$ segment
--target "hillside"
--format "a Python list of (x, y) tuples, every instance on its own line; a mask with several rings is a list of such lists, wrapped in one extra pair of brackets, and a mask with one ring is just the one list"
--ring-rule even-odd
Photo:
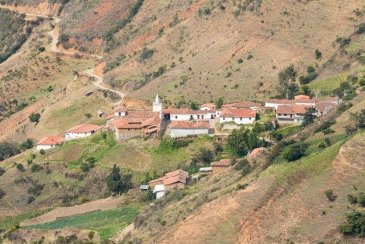
[[(288, 243), (364, 243), (363, 225), (365, 200), (364, 155), (365, 137), (365, 4), (360, 1), (314, 0), (220, 0), (168, 1), (134, 0), (123, 1), (109, 0), (75, 1), (61, 0), (0, 0), (0, 243)], [(149, 113), (157, 93), (161, 96), (163, 108), (191, 108), (194, 114), (204, 102), (220, 102), (229, 109), (232, 101), (256, 101), (255, 109), (250, 106), (249, 110), (253, 124), (222, 123), (215, 113), (209, 119), (208, 135), (172, 139), (172, 114), (162, 110), (157, 134), (142, 134), (135, 138), (117, 141), (118, 133), (132, 133), (140, 118), (126, 118), (129, 127), (117, 127), (116, 108), (137, 114)], [(321, 116), (309, 113), (309, 107), (304, 108), (302, 124), (287, 125), (279, 123), (277, 110), (263, 105), (268, 97), (285, 99), (283, 79), (287, 79), (291, 95), (308, 95), (308, 101), (331, 100), (332, 108)], [(66, 141), (47, 151), (35, 149), (36, 143), (45, 136), (60, 135), (81, 122), (105, 127), (88, 138)], [(138, 188), (177, 169), (185, 170), (190, 176), (182, 189), (169, 189), (163, 199), (155, 200), (157, 194)], [(217, 173), (198, 172), (200, 167), (207, 168), (213, 162), (228, 159), (229, 165)], [(349, 222), (348, 214), (361, 214), (358, 221)], [(192, 116), (183, 125), (194, 122)], [(353, 222), (363, 227), (352, 227)]]

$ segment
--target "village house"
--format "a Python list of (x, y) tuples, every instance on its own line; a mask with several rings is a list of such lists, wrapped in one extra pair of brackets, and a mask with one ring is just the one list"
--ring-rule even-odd
[(200, 106), (200, 110), (215, 110), (216, 107), (215, 104), (211, 103), (208, 103), (204, 104)]
[(205, 121), (200, 121), (196, 122), (190, 121), (173, 121), (170, 126), (171, 132), (171, 137), (174, 138), (178, 138), (197, 135), (209, 135), (210, 131), (210, 126), (209, 122)]
[(303, 122), (304, 116), (308, 109), (313, 108), (313, 106), (299, 105), (279, 105), (276, 111), (276, 118), (279, 123), (299, 123), (299, 124)]
[(225, 170), (229, 167), (230, 167), (232, 162), (231, 161), (230, 159), (222, 159), (222, 160), (214, 162), (211, 162), (212, 174), (215, 174), (221, 172)]
[(219, 121), (221, 124), (229, 122), (233, 122), (237, 124), (251, 124), (255, 122), (256, 118), (256, 112), (250, 109), (236, 109), (224, 108), (220, 116)]
[(48, 136), (43, 138), (37, 143), (36, 150), (40, 151), (41, 150), (48, 150), (53, 148), (57, 146), (58, 145), (62, 144), (63, 140), (63, 137), (61, 136)]
[(160, 116), (160, 112), (142, 111), (128, 111), (125, 117), (119, 118), (114, 119), (109, 125), (114, 131), (117, 139), (119, 141), (136, 137), (158, 135), (160, 131), (162, 122)]
[(65, 140), (68, 141), (66, 140), (80, 139), (88, 137), (97, 132), (101, 130), (104, 127), (100, 126), (91, 124), (79, 124), (65, 132)]
[(262, 107), (260, 103), (253, 102), (247, 101), (243, 101), (239, 102), (225, 104), (223, 105), (223, 109), (227, 108), (230, 109), (249, 109), (255, 111), (257, 111)]
[(183, 189), (187, 183), (189, 176), (188, 172), (180, 169), (175, 171), (167, 173), (163, 177), (150, 181), (149, 184), (150, 187), (156, 195), (156, 199), (162, 198), (165, 194), (165, 192), (174, 189)]
[(280, 99), (269, 99), (265, 101), (265, 105), (264, 106), (268, 108), (274, 108), (272, 109), (277, 110), (278, 106), (283, 105), (291, 105), (295, 104), (295, 101), (294, 100)]
[(166, 120), (177, 121), (191, 121), (195, 120), (196, 121), (203, 120), (207, 120), (214, 119), (215, 117), (215, 110), (202, 110), (182, 109), (164, 109), (163, 111), (164, 117)]

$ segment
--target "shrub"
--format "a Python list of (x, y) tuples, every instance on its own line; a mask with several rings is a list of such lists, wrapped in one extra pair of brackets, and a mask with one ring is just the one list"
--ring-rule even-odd
[(38, 49), (39, 52), (44, 52), (46, 50), (45, 47), (41, 47), (39, 48)]
[(355, 196), (351, 194), (348, 194), (347, 197), (348, 201), (352, 204), (357, 204), (358, 202), (358, 198)]
[(332, 190), (326, 190), (325, 193), (326, 196), (330, 202), (334, 202), (337, 198), (337, 194), (336, 196)]
[(34, 142), (30, 139), (29, 138), (27, 139), (23, 142), (21, 143), (20, 148), (23, 150), (29, 149), (33, 148), (34, 144)]
[(35, 201), (35, 197), (33, 196), (29, 196), (27, 200), (27, 204), (29, 204)]
[(315, 52), (315, 57), (317, 60), (322, 58), (322, 53), (318, 50), (320, 49), (316, 49)]
[(91, 241), (94, 237), (95, 233), (94, 231), (90, 231), (88, 234), (88, 237)]
[(40, 120), (41, 115), (38, 113), (32, 113), (29, 117), (30, 122), (38, 124)]
[(1, 188), (0, 191), (0, 200), (5, 197), (6, 194), (5, 191), (4, 192)]
[(25, 170), (24, 166), (23, 165), (19, 163), (19, 164), (16, 165), (17, 170), (21, 171), (22, 172), (26, 171)]
[(2, 176), (5, 172), (5, 170), (4, 169), (0, 167), (0, 176)]
[(304, 143), (299, 143), (289, 146), (284, 152), (283, 157), (289, 161), (294, 161), (299, 159), (305, 155), (306, 151), (308, 148), (308, 144)]
[(120, 168), (115, 165), (114, 165), (112, 170), (108, 177), (107, 177), (106, 181), (108, 189), (111, 193), (122, 193), (127, 191), (132, 187), (131, 176), (132, 175), (128, 174), (122, 175), (120, 172)]
[(152, 57), (154, 53), (154, 50), (153, 49), (149, 49), (145, 47), (145, 49), (144, 47), (140, 55), (141, 60), (143, 61)]
[(39, 184), (37, 183), (33, 183), (33, 185), (27, 190), (28, 194), (32, 194), (33, 196), (37, 196), (41, 195), (42, 191), (43, 191), (44, 185)]
[(0, 143), (0, 161), (4, 160), (15, 155), (20, 153), (20, 149), (14, 144), (8, 143), (4, 142), (6, 143)]
[(43, 167), (37, 164), (33, 164), (31, 167), (31, 171), (32, 173), (37, 172), (38, 172), (44, 169)]
[(342, 234), (348, 236), (354, 236), (365, 237), (365, 212), (355, 211), (353, 211), (353, 212), (347, 215), (347, 221), (346, 223), (341, 225), (339, 229)]
[(43, 155), (47, 152), (43, 149), (42, 149), (39, 151), (41, 155)]
[(363, 207), (365, 207), (365, 193), (364, 192), (360, 192), (362, 193), (359, 193), (358, 199), (358, 203)]

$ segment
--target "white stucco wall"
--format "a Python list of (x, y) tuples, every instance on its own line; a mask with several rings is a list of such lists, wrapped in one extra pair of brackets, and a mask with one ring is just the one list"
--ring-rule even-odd
[(55, 147), (55, 145), (37, 145), (36, 148), (36, 150), (40, 151), (41, 150), (47, 150), (51, 149)]
[(171, 137), (174, 138), (185, 137), (195, 135), (201, 135), (205, 134), (208, 135), (209, 133), (209, 129), (171, 129)]
[(92, 133), (90, 132), (86, 133), (65, 133), (65, 140), (69, 140), (80, 139), (88, 137), (92, 135)]
[(237, 124), (251, 124), (255, 122), (255, 118), (240, 118), (224, 117), (220, 117), (220, 123), (235, 122)]
[(126, 112), (116, 112), (115, 111), (114, 116), (118, 117), (122, 117), (126, 116)]
[[(193, 120), (209, 120), (211, 118), (208, 114), (170, 114), (170, 120), (173, 121), (190, 121), (192, 116)], [(199, 119), (198, 116), (198, 115), (199, 115)]]

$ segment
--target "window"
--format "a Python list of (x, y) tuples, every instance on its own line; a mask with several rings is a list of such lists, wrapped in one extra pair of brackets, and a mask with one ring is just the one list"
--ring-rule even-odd
[(240, 121), (242, 121), (242, 118), (240, 118)]
[(223, 117), (223, 120), (225, 120), (225, 117)]
[(175, 119), (179, 118), (177, 117), (179, 116), (175, 116)]

